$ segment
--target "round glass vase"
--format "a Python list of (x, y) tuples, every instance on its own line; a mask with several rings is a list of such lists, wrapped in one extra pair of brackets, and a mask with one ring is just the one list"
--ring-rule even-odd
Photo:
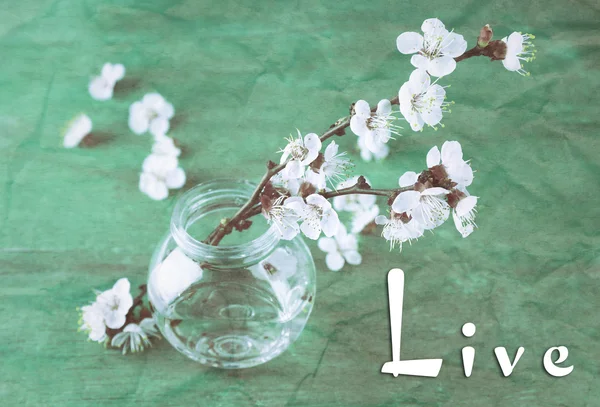
[(157, 246), (149, 268), (148, 295), (156, 322), (163, 335), (172, 346), (188, 357), (203, 364), (227, 369), (244, 368), (265, 363), (280, 354), (299, 337), (311, 312), (315, 297), (315, 267), (310, 251), (299, 235), (291, 241), (281, 240), (274, 225), (269, 227), (261, 214), (252, 218), (253, 225), (247, 230), (228, 234), (217, 247), (201, 242), (225, 218), (230, 218), (250, 197), (255, 187), (252, 183), (241, 181), (217, 181), (199, 185), (183, 194), (176, 203), (170, 223), (170, 231)]

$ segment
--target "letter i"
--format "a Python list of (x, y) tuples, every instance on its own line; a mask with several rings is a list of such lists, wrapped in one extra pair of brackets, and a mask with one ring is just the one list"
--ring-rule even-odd
[[(464, 373), (467, 378), (470, 377), (472, 372), (475, 354), (475, 350), (472, 346), (467, 346), (462, 348), (462, 357), (463, 361)], [(462, 330), (463, 335), (468, 338), (473, 337), (476, 331), (476, 326), (472, 323), (468, 322), (463, 325)]]

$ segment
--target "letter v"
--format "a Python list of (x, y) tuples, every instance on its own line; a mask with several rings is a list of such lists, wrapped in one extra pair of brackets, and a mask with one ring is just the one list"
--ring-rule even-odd
[(494, 350), (495, 355), (505, 377), (510, 376), (514, 368), (523, 354), (525, 350), (523, 347), (519, 347), (518, 349), (513, 363), (511, 364), (505, 347), (496, 347)]

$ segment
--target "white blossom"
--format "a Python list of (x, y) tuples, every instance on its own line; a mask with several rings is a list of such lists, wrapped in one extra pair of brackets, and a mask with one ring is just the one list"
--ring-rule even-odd
[(116, 282), (112, 288), (99, 294), (96, 299), (97, 304), (102, 310), (105, 323), (108, 328), (115, 329), (122, 327), (125, 322), (127, 313), (133, 304), (133, 299), (130, 293), (130, 284), (128, 278), (121, 278)]
[(306, 180), (312, 183), (318, 189), (325, 189), (328, 181), (331, 183), (344, 179), (351, 165), (350, 160), (346, 157), (346, 152), (338, 153), (339, 149), (339, 145), (334, 141), (332, 141), (327, 147), (323, 155), (323, 162), (320, 168), (316, 170), (312, 169), (312, 168), (306, 171)]
[(449, 103), (445, 102), (446, 93), (443, 87), (435, 83), (431, 83), (430, 78), (426, 71), (422, 69), (417, 69), (412, 72), (408, 81), (403, 84), (399, 91), (399, 95), (400, 111), (415, 132), (422, 130), (424, 124), (434, 127), (441, 122), (444, 110), (446, 110)]
[(284, 178), (281, 171), (272, 177), (271, 181), (274, 186), (286, 189), (289, 193), (290, 196), (297, 196), (301, 185), (305, 180), (303, 177), (299, 178), (285, 179)]
[(92, 304), (82, 307), (81, 323), (80, 330), (88, 333), (89, 339), (98, 342), (103, 342), (107, 339), (106, 332), (106, 325), (104, 319), (104, 312), (101, 306), (96, 302)]
[(141, 101), (134, 102), (129, 109), (129, 126), (132, 131), (137, 134), (142, 134), (150, 131), (155, 137), (165, 135), (169, 129), (169, 120), (174, 116), (174, 109), (173, 105), (166, 101), (163, 96), (157, 93), (150, 93), (145, 95)]
[(282, 155), (280, 160), (280, 164), (287, 163), (283, 171), (281, 172), (283, 179), (296, 179), (304, 176), (305, 167), (314, 161), (318, 156), (322, 144), (319, 136), (314, 133), (310, 133), (303, 137), (298, 129), (298, 138), (289, 137), (287, 146), (281, 151)]
[(99, 76), (94, 77), (90, 82), (88, 88), (89, 92), (93, 99), (102, 101), (111, 99), (113, 95), (114, 87), (117, 81), (121, 80), (125, 74), (125, 67), (121, 64), (117, 64), (105, 63)]
[(476, 209), (475, 208), (478, 198), (474, 196), (467, 196), (460, 200), (453, 211), (453, 218), (455, 226), (464, 239), (473, 232), (475, 227), (476, 227), (475, 220)]
[(299, 197), (294, 197), (288, 198), (285, 202), (285, 206), (293, 209), (300, 218), (301, 222), (300, 229), (304, 235), (313, 240), (317, 240), (322, 231), (328, 237), (334, 236), (340, 224), (338, 216), (331, 204), (322, 195), (316, 194), (307, 196), (306, 201)]
[(152, 153), (154, 154), (172, 156), (179, 157), (182, 151), (175, 145), (173, 138), (169, 137), (165, 135), (160, 135), (155, 138), (152, 148)]
[(355, 234), (362, 232), (364, 228), (373, 223), (379, 214), (380, 210), (379, 206), (374, 205), (369, 208), (365, 208), (357, 210), (352, 214), (351, 223), (351, 232)]
[(443, 165), (450, 179), (457, 184), (456, 188), (464, 192), (467, 186), (471, 184), (473, 180), (473, 171), (468, 162), (463, 160), (463, 154), (461, 144), (457, 141), (446, 141), (442, 146), (441, 153), (437, 146), (435, 146), (428, 152), (426, 160), (428, 169), (440, 164)]
[(154, 200), (162, 200), (168, 198), (168, 190), (181, 188), (185, 184), (186, 178), (184, 170), (178, 166), (178, 160), (176, 156), (159, 154), (152, 153), (144, 160), (142, 168), (143, 170), (140, 176), (139, 185), (139, 190)]
[[(375, 195), (361, 194), (350, 194), (346, 195), (335, 196), (333, 199), (333, 206), (338, 211), (344, 211), (353, 212), (370, 208), (375, 205), (377, 197)], [(359, 177), (356, 176), (339, 183), (335, 189), (338, 190), (352, 187), (357, 184)], [(365, 181), (370, 184), (369, 180), (365, 177)]]
[[(346, 195), (341, 195), (333, 197), (333, 207), (338, 211), (352, 212), (351, 221), (351, 233), (355, 234), (359, 233), (368, 225), (372, 223), (379, 214), (379, 208), (376, 204), (377, 197), (375, 195), (363, 194), (350, 194)], [(342, 182), (337, 185), (336, 190), (352, 187), (358, 182), (358, 175)], [(369, 180), (365, 178), (366, 183), (370, 183)]]
[(294, 209), (284, 204), (287, 197), (285, 196), (280, 196), (266, 206), (263, 204), (262, 213), (267, 220), (269, 224), (274, 224), (283, 240), (291, 240), (298, 234), (300, 229), (298, 223), (299, 218)]
[(392, 138), (392, 134), (398, 134), (400, 127), (394, 124), (394, 121), (398, 119), (393, 115), (391, 101), (384, 99), (378, 103), (376, 112), (372, 113), (369, 105), (366, 101), (362, 100), (357, 101), (354, 106), (354, 113), (351, 118), (350, 125), (351, 130), (360, 138), (364, 139), (364, 145), (368, 150), (376, 155), (381, 153), (382, 148), (381, 145), (386, 143)]
[(377, 151), (372, 151), (366, 146), (365, 137), (357, 137), (357, 145), (359, 149), (361, 158), (365, 161), (369, 162), (373, 160), (381, 160), (387, 157), (389, 153), (389, 148), (387, 144), (383, 143), (376, 143), (371, 146)]
[[(393, 211), (397, 213), (405, 213), (410, 216), (426, 230), (432, 229), (442, 224), (448, 219), (450, 212), (450, 207), (444, 198), (450, 191), (440, 187), (431, 187), (421, 191), (415, 190), (404, 191), (396, 197), (391, 206)], [(399, 182), (400, 187), (414, 186), (417, 181), (418, 175), (414, 172), (407, 172), (400, 177)]]
[(456, 61), (453, 59), (463, 54), (468, 46), (463, 36), (447, 30), (442, 22), (436, 18), (425, 19), (421, 27), (424, 35), (414, 32), (405, 32), (398, 36), (396, 43), (399, 51), (404, 54), (414, 54), (411, 59), (411, 64), (416, 67), (428, 71), (430, 75), (437, 77), (445, 76), (453, 72), (456, 67)]
[(390, 242), (390, 250), (399, 245), (401, 251), (403, 243), (408, 241), (410, 243), (412, 239), (417, 239), (423, 235), (424, 230), (422, 224), (413, 219), (407, 220), (405, 219), (399, 214), (392, 212), (389, 219), (383, 215), (377, 216), (375, 222), (379, 225), (383, 225), (382, 236)]
[(298, 269), (298, 261), (296, 257), (292, 255), (284, 248), (277, 248), (265, 259), (260, 262), (256, 265), (248, 267), (254, 277), (261, 280), (270, 281), (276, 280), (283, 281), (288, 279), (295, 275)]
[(318, 242), (318, 246), (323, 252), (327, 253), (326, 258), (326, 264), (329, 269), (333, 271), (340, 271), (346, 262), (352, 265), (359, 265), (363, 259), (358, 251), (358, 243), (356, 235), (348, 233), (344, 225), (340, 224), (337, 233), (332, 237), (321, 237)]
[(514, 71), (522, 75), (528, 76), (530, 74), (523, 67), (520, 61), (530, 62), (535, 59), (535, 48), (531, 40), (535, 38), (535, 36), (530, 34), (522, 34), (519, 32), (514, 32), (501, 40), (507, 44), (506, 56), (502, 61), (505, 68), (510, 71)]
[(77, 116), (70, 122), (63, 139), (63, 146), (66, 148), (73, 148), (79, 145), (82, 140), (91, 132), (92, 128), (92, 121), (86, 114), (81, 114)]
[(118, 333), (112, 338), (111, 345), (112, 347), (122, 348), (122, 353), (126, 354), (128, 351), (134, 353), (143, 351), (146, 347), (150, 347), (152, 345), (150, 339), (152, 337), (159, 337), (158, 331), (152, 318), (144, 318), (139, 324), (133, 323), (128, 324), (123, 330), (124, 331)]

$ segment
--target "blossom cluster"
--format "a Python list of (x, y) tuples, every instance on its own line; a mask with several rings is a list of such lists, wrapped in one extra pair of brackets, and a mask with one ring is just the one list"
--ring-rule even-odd
[(473, 182), (473, 171), (468, 162), (464, 160), (461, 145), (456, 141), (446, 141), (442, 146), (441, 152), (436, 145), (428, 152), (426, 161), (428, 169), (419, 174), (411, 171), (405, 172), (399, 179), (399, 187), (408, 189), (398, 194), (392, 202), (389, 218), (380, 214), (374, 221), (379, 225), (383, 225), (382, 236), (388, 240), (392, 248), (398, 244), (401, 249), (403, 243), (423, 236), (425, 230), (431, 230), (443, 224), (449, 217), (451, 210), (456, 228), (463, 237), (467, 237), (474, 231), (477, 197), (469, 194), (467, 187)]
[(174, 140), (167, 135), (170, 125), (170, 120), (174, 114), (174, 106), (158, 93), (148, 93), (141, 100), (133, 103), (129, 110), (129, 127), (135, 134), (143, 134), (149, 132), (153, 137), (154, 142), (152, 147), (151, 154), (146, 157), (142, 165), (142, 171), (139, 182), (139, 190), (154, 200), (162, 200), (167, 198), (169, 194), (169, 189), (179, 189), (185, 184), (186, 176), (184, 170), (180, 167), (178, 158), (182, 151), (176, 146)]
[[(364, 177), (344, 178), (351, 164), (335, 141), (331, 141), (323, 153), (321, 140), (314, 132), (304, 136), (298, 131), (298, 137), (290, 137), (280, 159), (281, 171), (268, 182), (262, 191), (260, 199), (262, 214), (279, 233), (282, 239), (290, 240), (301, 233), (309, 239), (319, 240), (319, 248), (326, 253), (326, 264), (331, 270), (338, 271), (347, 263), (354, 265), (361, 263), (361, 257), (358, 251), (358, 234), (373, 223), (383, 226), (382, 236), (389, 241), (392, 248), (422, 237), (425, 230), (431, 230), (441, 225), (448, 219), (451, 211), (457, 229), (464, 238), (472, 233), (476, 225), (475, 220), (477, 197), (471, 196), (467, 190), (473, 180), (473, 171), (468, 161), (464, 161), (461, 144), (456, 141), (448, 141), (443, 144), (441, 150), (436, 146), (429, 151), (426, 158), (427, 170), (418, 173), (409, 171), (399, 177), (399, 188), (389, 191), (389, 217), (379, 214), (380, 210), (376, 203), (377, 195), (369, 193), (370, 185)], [(351, 212), (351, 223), (350, 232), (340, 221), (338, 212)], [(327, 199), (328, 194), (334, 196), (333, 205)], [(371, 137), (366, 133), (362, 137)]]
[(96, 300), (91, 304), (81, 307), (80, 330), (86, 332), (90, 340), (106, 344), (116, 348), (121, 348), (123, 353), (143, 351), (146, 347), (151, 346), (150, 338), (159, 336), (153, 318), (138, 318), (136, 323), (132, 315), (134, 301), (130, 291), (130, 283), (125, 277), (117, 281), (112, 288), (103, 292), (97, 292)]
[[(362, 158), (366, 161), (385, 158), (390, 153), (386, 143), (403, 129), (396, 123), (401, 119), (397, 114), (408, 123), (413, 131), (422, 131), (425, 125), (436, 129), (438, 125), (443, 127), (442, 120), (444, 113), (450, 113), (450, 107), (454, 102), (446, 102), (446, 89), (450, 86), (443, 86), (438, 83), (440, 79), (452, 73), (456, 68), (456, 58), (462, 55), (467, 50), (467, 42), (462, 35), (447, 30), (444, 24), (437, 18), (425, 19), (421, 27), (422, 34), (415, 32), (404, 32), (397, 37), (396, 43), (398, 51), (404, 54), (412, 54), (411, 63), (416, 69), (410, 74), (409, 80), (400, 87), (398, 94), (399, 111), (393, 111), (391, 101), (383, 98), (373, 110), (365, 100), (359, 100), (354, 105), (350, 126), (353, 133), (358, 136), (357, 144)], [(503, 47), (498, 58), (502, 60), (504, 67), (510, 71), (515, 71), (523, 75), (528, 75), (521, 63), (532, 61), (535, 57), (535, 51), (532, 43), (533, 35), (514, 32), (502, 40)], [(491, 39), (491, 29), (486, 26), (489, 31)]]
[[(175, 144), (174, 140), (167, 135), (170, 127), (170, 120), (174, 115), (174, 106), (158, 93), (148, 93), (139, 101), (134, 102), (130, 107), (128, 123), (131, 131), (137, 134), (143, 134), (149, 132), (153, 137), (153, 143), (151, 153), (143, 162), (139, 183), (139, 190), (154, 200), (162, 200), (168, 197), (168, 189), (178, 189), (184, 185), (186, 178), (185, 172), (179, 165), (179, 158), (181, 151)], [(102, 68), (100, 75), (93, 77), (89, 83), (88, 90), (93, 99), (100, 101), (112, 99), (116, 83), (125, 77), (125, 67), (121, 64), (105, 63)], [(77, 147), (92, 130), (92, 120), (85, 114), (80, 114), (70, 122), (63, 138), (63, 146), (67, 148)]]

